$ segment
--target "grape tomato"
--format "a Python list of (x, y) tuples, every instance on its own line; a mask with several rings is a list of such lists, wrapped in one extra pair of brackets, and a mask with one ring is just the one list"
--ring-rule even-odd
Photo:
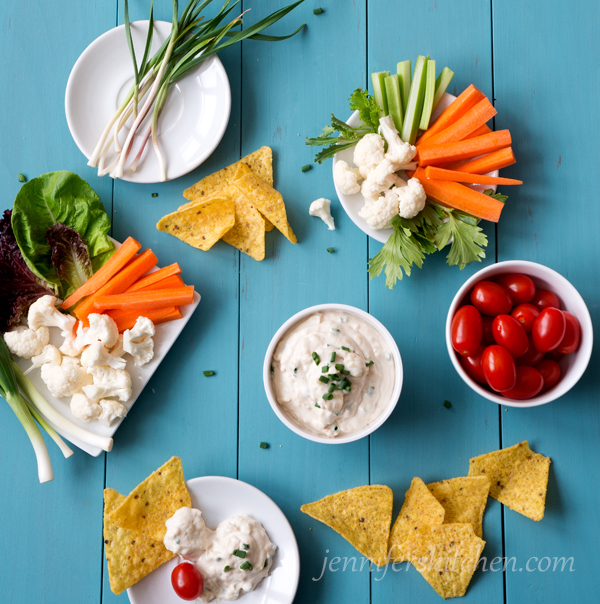
[(544, 309), (536, 319), (533, 326), (532, 333), (533, 341), (536, 349), (542, 352), (548, 352), (557, 348), (565, 336), (566, 328), (566, 321), (564, 313), (557, 308), (549, 307)]
[(496, 343), (501, 346), (507, 349), (514, 358), (518, 358), (527, 352), (529, 345), (527, 335), (524, 329), (515, 318), (507, 314), (497, 315), (493, 322), (493, 335)]
[(508, 274), (500, 277), (497, 281), (509, 294), (514, 304), (516, 305), (530, 302), (533, 298), (536, 292), (535, 284), (531, 278), (522, 274)]
[(525, 303), (517, 306), (511, 311), (511, 316), (519, 322), (528, 334), (532, 331), (534, 321), (540, 313), (540, 310), (534, 305)]
[(516, 365), (514, 360), (508, 350), (498, 345), (493, 345), (486, 348), (482, 355), (482, 366), (484, 375), (489, 386), (494, 390), (498, 392), (508, 391), (516, 385)]
[(452, 320), (451, 327), (452, 344), (455, 350), (459, 355), (468, 357), (476, 353), (482, 341), (482, 320), (481, 315), (475, 306), (467, 305), (460, 308), (455, 314)]
[(507, 290), (497, 283), (490, 281), (481, 281), (474, 286), (470, 298), (473, 305), (483, 314), (494, 317), (500, 314), (508, 314), (513, 306), (512, 300)]

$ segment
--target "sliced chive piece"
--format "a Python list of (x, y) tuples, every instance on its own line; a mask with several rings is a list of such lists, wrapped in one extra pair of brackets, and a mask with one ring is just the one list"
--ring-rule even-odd
[(364, 364), (368, 367), (374, 364), (374, 361), (373, 360), (370, 360)]
[(340, 375), (337, 373), (333, 373), (335, 374), (330, 374), (329, 376), (331, 380), (337, 381), (341, 379)]
[(273, 364), (271, 362), (270, 369), (271, 373), (274, 373), (274, 369), (275, 369)]
[(231, 569), (229, 565), (228, 565), (224, 567), (224, 572), (229, 572)]
[(304, 173), (311, 170), (312, 168), (313, 167), (309, 164), (305, 164), (307, 165), (302, 166), (301, 171)]
[(342, 345), (341, 349), (348, 352), (351, 352), (350, 348), (343, 346)]
[(337, 371), (341, 371), (345, 368), (344, 364), (338, 363), (339, 364), (335, 364), (335, 368)]
[(244, 558), (246, 557), (246, 552), (242, 550), (236, 549), (232, 552), (233, 554), (233, 555), (243, 559)]
[(249, 550), (250, 545), (248, 544), (243, 544), (243, 549), (247, 551), (248, 550)]
[(158, 197), (158, 193), (155, 192), (151, 194), (151, 197), (155, 198)]
[(318, 15), (323, 14), (324, 10), (321, 8), (317, 8), (313, 9), (313, 15)]
[(452, 405), (450, 401), (446, 400), (444, 402), (444, 407), (449, 408), (447, 409), (451, 408)]
[(328, 384), (330, 380), (329, 379), (328, 377), (322, 375), (322, 376), (319, 377), (319, 381), (325, 384)]
[(336, 352), (333, 352), (331, 355), (330, 362), (333, 363), (335, 361), (336, 357)]
[(263, 569), (264, 567), (265, 569), (268, 565), (268, 559), (266, 559), (264, 563)]
[(260, 442), (260, 445), (259, 445), (261, 449), (267, 449), (269, 448), (269, 444), (265, 442)]
[(297, 368), (298, 367), (294, 368), (294, 372), (296, 375), (297, 371)]
[(22, 183), (27, 182), (27, 179), (25, 175), (21, 173), (19, 173), (18, 176), (18, 181)]
[(333, 399), (333, 395), (329, 393), (327, 393), (323, 395), (323, 399), (328, 401)]
[(312, 355), (311, 355), (314, 361), (317, 366), (320, 364), (320, 359), (319, 355), (315, 352), (313, 352)]
[(333, 393), (336, 389), (337, 388), (335, 384), (333, 383), (329, 385), (328, 393)]
[(203, 371), (203, 375), (207, 377), (214, 376), (215, 374), (215, 372), (211, 370), (205, 370), (207, 371)]
[(324, 365), (322, 368), (322, 373), (327, 373), (329, 370), (329, 365)]
[(351, 386), (348, 386), (344, 388), (345, 391), (350, 392), (351, 392)]
[(350, 371), (343, 369), (342, 371), (341, 369), (341, 374), (347, 376), (345, 375), (350, 375)]
[(251, 563), (247, 561), (246, 561), (240, 565), (240, 569), (249, 571), (253, 570), (253, 567)]
[(326, 251), (329, 253), (334, 253), (335, 251), (335, 249), (331, 247), (328, 247)]
[(315, 407), (320, 408), (321, 408), (319, 404), (317, 403), (315, 403)]

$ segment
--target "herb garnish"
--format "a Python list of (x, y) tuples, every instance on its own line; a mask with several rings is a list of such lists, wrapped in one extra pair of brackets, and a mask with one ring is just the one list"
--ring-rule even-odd
[(246, 557), (246, 552), (242, 550), (236, 549), (232, 552), (233, 554), (233, 555), (243, 559), (244, 558)]

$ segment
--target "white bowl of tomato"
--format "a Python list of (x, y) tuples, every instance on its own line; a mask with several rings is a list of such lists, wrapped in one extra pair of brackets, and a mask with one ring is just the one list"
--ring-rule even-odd
[(505, 406), (520, 407), (532, 407), (548, 403), (562, 396), (576, 384), (587, 368), (593, 347), (593, 330), (590, 314), (582, 297), (569, 281), (555, 271), (543, 265), (527, 261), (506, 261), (484, 268), (467, 280), (454, 297), (449, 309), (446, 324), (446, 341), (449, 354), (455, 368), (463, 380), (476, 392), (489, 400)]

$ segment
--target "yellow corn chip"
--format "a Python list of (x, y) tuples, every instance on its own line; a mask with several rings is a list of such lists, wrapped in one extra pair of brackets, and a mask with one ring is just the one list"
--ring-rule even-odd
[(155, 541), (135, 532), (120, 528), (111, 521), (109, 517), (110, 513), (122, 504), (126, 498), (113, 489), (104, 489), (104, 546), (111, 589), (117, 596), (164, 563), (173, 558), (175, 554), (166, 549), (162, 541)]
[(124, 529), (138, 532), (147, 537), (162, 542), (166, 531), (165, 523), (174, 513), (178, 509), (191, 506), (191, 499), (185, 483), (181, 461), (180, 457), (173, 457), (142, 482), (128, 495), (119, 507), (112, 511), (109, 515), (109, 521)]
[(411, 562), (420, 573), (442, 598), (460, 597), (464, 595), (476, 568), (482, 551), (486, 542), (475, 535), (470, 524), (454, 523), (419, 528), (411, 538), (406, 542), (405, 547)]
[(473, 527), (476, 536), (481, 538), (483, 517), (490, 489), (490, 482), (485, 475), (474, 477), (459, 477), (426, 485), (434, 497), (438, 500), (445, 510), (444, 523), (470, 523)]
[(247, 173), (233, 182), (240, 191), (260, 212), (264, 216), (291, 242), (295, 244), (297, 239), (288, 222), (285, 206), (281, 194), (268, 184), (262, 181), (253, 173)]
[(209, 250), (219, 239), (235, 226), (235, 203), (231, 198), (221, 197), (193, 204), (185, 209), (178, 210), (161, 218), (157, 225), (157, 230), (169, 233), (192, 246), (205, 251)]
[(240, 162), (246, 163), (252, 171), (262, 180), (271, 185), (273, 184), (272, 151), (269, 147), (264, 146), (231, 165), (204, 178), (184, 191), (183, 196), (187, 199), (193, 201), (199, 201), (225, 186), (231, 183), (237, 167)]
[(362, 554), (378, 566), (384, 566), (387, 562), (387, 549), (390, 530), (393, 500), (393, 495), (390, 487), (379, 485), (370, 485), (343, 491), (326, 497), (313, 503), (302, 505), (301, 511), (332, 528), (349, 542)]
[(432, 494), (420, 478), (414, 477), (409, 488), (405, 495), (405, 500), (391, 531), (389, 545), (391, 560), (395, 562), (401, 562), (407, 559), (402, 550), (402, 545), (419, 528), (426, 526), (442, 524), (444, 519), (445, 510)]
[(491, 483), (490, 495), (508, 507), (538, 522), (544, 515), (550, 459), (534, 452), (530, 448), (526, 440), (511, 447), (479, 456), (470, 460), (469, 476), (483, 475), (488, 477)]

